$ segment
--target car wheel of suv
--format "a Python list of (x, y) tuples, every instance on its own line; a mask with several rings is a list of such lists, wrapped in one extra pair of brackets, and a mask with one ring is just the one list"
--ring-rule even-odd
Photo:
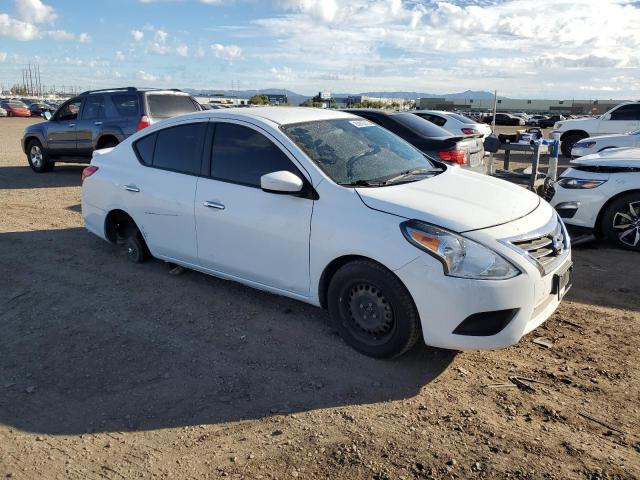
[(30, 167), (37, 173), (42, 173), (51, 171), (54, 167), (55, 163), (48, 160), (48, 156), (42, 147), (41, 143), (37, 140), (31, 140), (27, 146), (27, 157)]
[(148, 250), (141, 233), (136, 229), (134, 230), (136, 231), (125, 238), (124, 245), (127, 251), (127, 257), (131, 262), (136, 263), (142, 263), (148, 258), (149, 254)]
[(369, 356), (379, 358), (397, 357), (409, 350), (416, 342), (421, 332), (419, 316), (411, 296), (399, 279), (391, 272), (375, 262), (366, 260), (358, 260), (346, 264), (337, 271), (331, 280), (328, 291), (328, 303), (330, 314), (345, 342), (358, 351)]
[(640, 251), (640, 193), (630, 193), (621, 196), (609, 204), (603, 214), (601, 222), (601, 229), (606, 239), (625, 249), (637, 251)]
[(581, 140), (588, 137), (584, 134), (575, 133), (566, 136), (561, 142), (560, 148), (563, 155), (569, 158), (571, 157), (571, 151), (576, 143)]

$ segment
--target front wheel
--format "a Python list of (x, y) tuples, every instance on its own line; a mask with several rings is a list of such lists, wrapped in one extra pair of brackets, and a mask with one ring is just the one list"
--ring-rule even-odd
[(640, 194), (635, 192), (620, 196), (608, 205), (602, 216), (601, 224), (601, 228), (605, 238), (622, 248), (634, 251), (640, 251)]
[(406, 352), (415, 344), (421, 333), (419, 315), (410, 294), (400, 280), (391, 272), (381, 265), (369, 260), (358, 260), (346, 264), (337, 271), (330, 283), (328, 293), (328, 303), (330, 314), (344, 341), (356, 350), (368, 356), (379, 358), (389, 358), (399, 356)]
[(49, 161), (48, 157), (41, 144), (38, 140), (31, 140), (27, 146), (27, 158), (30, 166), (35, 173), (43, 173), (51, 171), (56, 163)]
[(127, 253), (127, 258), (134, 263), (143, 263), (149, 256), (149, 252), (141, 233), (136, 229), (133, 233), (126, 237), (124, 243)]

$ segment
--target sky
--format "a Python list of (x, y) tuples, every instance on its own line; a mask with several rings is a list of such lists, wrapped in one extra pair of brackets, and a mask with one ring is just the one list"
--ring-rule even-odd
[(449, 93), (467, 90), (498, 90), (499, 95), (517, 98), (602, 99), (640, 99), (640, 0), (153, 0), (0, 0), (0, 87), (21, 82), (21, 70), (28, 63), (39, 63), (43, 84), (101, 88), (120, 86), (154, 86), (166, 88), (239, 89), (280, 88), (310, 95), (322, 90), (353, 93), (369, 91), (412, 91), (434, 93)]

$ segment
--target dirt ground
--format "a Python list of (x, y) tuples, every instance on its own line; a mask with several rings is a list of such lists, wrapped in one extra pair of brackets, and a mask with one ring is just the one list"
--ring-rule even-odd
[[(157, 260), (136, 266), (128, 262), (123, 251), (84, 231), (80, 211), (80, 165), (59, 165), (52, 173), (37, 175), (30, 170), (18, 143), (23, 127), (35, 120), (0, 118), (0, 477), (22, 479), (236, 478), (253, 479), (442, 479), (446, 478), (537, 479), (640, 479), (640, 256), (598, 243), (574, 249), (575, 285), (552, 318), (514, 347), (499, 351), (455, 352), (426, 348), (422, 343), (405, 356), (392, 362), (366, 358), (345, 346), (332, 327), (326, 311), (194, 272), (172, 276), (167, 265)], [(532, 389), (494, 386), (516, 376), (537, 380)], [(554, 344), (548, 349), (531, 341), (544, 336)]]

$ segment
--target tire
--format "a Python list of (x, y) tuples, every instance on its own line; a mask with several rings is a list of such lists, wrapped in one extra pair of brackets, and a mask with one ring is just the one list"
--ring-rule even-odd
[(571, 151), (576, 143), (580, 140), (587, 138), (586, 134), (575, 133), (566, 136), (561, 142), (560, 148), (563, 155), (568, 158), (571, 158)]
[(633, 193), (624, 194), (612, 201), (606, 208), (603, 213), (601, 220), (600, 227), (605, 239), (624, 249), (640, 252), (640, 192), (631, 192)]
[(38, 140), (35, 139), (30, 141), (27, 146), (27, 159), (30, 166), (34, 172), (41, 173), (50, 172), (54, 167), (55, 163), (50, 161), (46, 152)]
[(356, 260), (345, 265), (336, 272), (330, 283), (328, 291), (328, 305), (330, 314), (337, 328), (345, 342), (360, 353), (376, 358), (388, 358), (397, 357), (405, 353), (414, 345), (421, 334), (419, 315), (411, 296), (400, 280), (391, 272), (379, 264), (368, 260)]
[(118, 144), (119, 143), (115, 140), (109, 140), (99, 147), (99, 149), (111, 148), (117, 146)]
[(136, 228), (134, 233), (126, 237), (124, 244), (127, 251), (127, 258), (133, 263), (142, 263), (147, 260), (149, 256), (149, 252), (141, 233)]

